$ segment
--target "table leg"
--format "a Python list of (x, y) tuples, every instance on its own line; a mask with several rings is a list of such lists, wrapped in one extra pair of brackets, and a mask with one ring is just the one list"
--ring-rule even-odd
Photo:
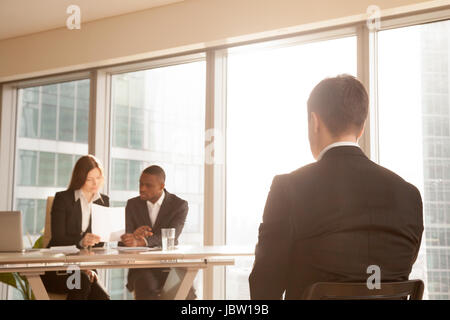
[(20, 273), (27, 278), (28, 282), (30, 285), (35, 296), (36, 300), (49, 300), (49, 297), (44, 285), (40, 277), (41, 273)]
[(161, 295), (161, 299), (168, 300), (184, 300), (187, 296), (199, 269), (197, 268), (171, 268), (168, 276), (163, 288)]

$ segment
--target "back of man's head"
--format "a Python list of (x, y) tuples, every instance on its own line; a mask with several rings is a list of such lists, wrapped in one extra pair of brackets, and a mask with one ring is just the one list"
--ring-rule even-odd
[(311, 112), (315, 112), (322, 120), (330, 133), (334, 137), (339, 137), (345, 134), (354, 133), (357, 135), (362, 129), (368, 113), (368, 108), (369, 100), (367, 92), (363, 84), (354, 77), (349, 75), (339, 75), (339, 76), (322, 80), (312, 91), (307, 103), (308, 111), (308, 117), (311, 117)]

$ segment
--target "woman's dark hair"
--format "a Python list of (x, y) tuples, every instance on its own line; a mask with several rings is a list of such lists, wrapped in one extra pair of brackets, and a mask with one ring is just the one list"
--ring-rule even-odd
[(68, 189), (74, 191), (79, 189), (85, 184), (87, 177), (88, 173), (93, 169), (98, 168), (103, 176), (103, 168), (98, 159), (91, 155), (87, 155), (81, 157), (76, 163), (73, 170), (71, 180)]

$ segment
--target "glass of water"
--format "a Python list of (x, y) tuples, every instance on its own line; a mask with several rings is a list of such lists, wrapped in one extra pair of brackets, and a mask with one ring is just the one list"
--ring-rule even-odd
[(163, 228), (161, 229), (162, 243), (162, 249), (163, 251), (174, 250), (175, 248), (175, 228)]

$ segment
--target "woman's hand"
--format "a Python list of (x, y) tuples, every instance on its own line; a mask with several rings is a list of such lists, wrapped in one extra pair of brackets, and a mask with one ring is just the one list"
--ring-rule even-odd
[(85, 247), (92, 246), (93, 246), (100, 242), (100, 237), (91, 233), (87, 233), (84, 237), (82, 241), (82, 247), (87, 248)]

